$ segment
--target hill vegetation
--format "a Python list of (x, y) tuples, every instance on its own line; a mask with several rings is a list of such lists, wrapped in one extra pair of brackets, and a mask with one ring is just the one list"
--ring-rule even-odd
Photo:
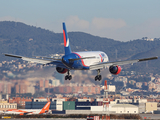
[[(62, 33), (55, 33), (51, 31), (36, 27), (27, 25), (23, 23), (18, 22), (2, 21), (4, 22), (0, 22), (0, 49), (1, 53), (8, 53), (26, 56), (30, 57), (34, 55), (45, 56), (49, 56), (49, 54), (62, 53), (64, 53), (63, 42), (63, 37)], [(160, 45), (160, 40), (158, 39), (153, 40), (155, 41), (148, 41), (140, 39), (131, 41), (125, 42), (116, 41), (112, 39), (95, 36), (82, 32), (69, 32), (68, 35), (70, 39), (70, 43), (71, 45), (72, 51), (82, 51), (86, 50), (90, 51), (90, 50), (94, 51), (98, 50), (103, 51), (107, 53), (111, 61), (116, 61), (116, 49), (117, 51), (117, 60), (122, 60), (139, 58), (155, 56), (159, 56), (160, 52), (159, 53)], [(153, 69), (156, 70), (160, 72), (157, 65), (159, 65), (160, 64), (159, 60), (152, 62), (148, 62), (148, 67), (152, 67), (150, 68), (157, 67)], [(5, 57), (4, 55), (0, 54), (0, 61), (9, 60), (13, 59), (14, 58)], [(138, 67), (137, 71), (138, 70), (140, 66), (138, 65), (134, 67)], [(141, 66), (145, 69), (145, 64)]]

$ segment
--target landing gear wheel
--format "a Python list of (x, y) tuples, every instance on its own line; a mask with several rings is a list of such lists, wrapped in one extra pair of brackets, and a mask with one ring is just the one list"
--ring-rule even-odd
[(99, 82), (102, 78), (102, 76), (101, 75), (97, 75), (95, 78), (95, 81), (99, 80)]
[(68, 79), (71, 80), (72, 78), (71, 74), (70, 76), (69, 74)]
[(69, 69), (66, 76), (65, 75), (65, 80), (71, 80), (72, 78), (72, 77), (69, 72)]
[(65, 78), (66, 81), (68, 79), (68, 75), (66, 75)]
[(97, 72), (98, 75), (95, 77), (95, 81), (99, 80), (99, 82), (102, 78), (102, 76), (100, 74), (100, 69), (98, 69)]
[(99, 82), (102, 78), (102, 76), (100, 74), (98, 77)]
[(98, 76), (96, 76), (95, 79), (96, 82), (98, 80)]

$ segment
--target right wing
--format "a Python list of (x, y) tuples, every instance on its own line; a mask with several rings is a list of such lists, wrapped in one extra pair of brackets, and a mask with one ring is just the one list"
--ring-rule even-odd
[(114, 66), (118, 65), (122, 65), (131, 64), (138, 62), (150, 60), (158, 59), (158, 57), (152, 57), (150, 58), (139, 59), (133, 60), (120, 61), (114, 62), (104, 62), (96, 64), (90, 66), (90, 70), (93, 70), (105, 68), (108, 66), (114, 65)]
[(34, 58), (25, 57), (21, 56), (12, 54), (3, 54), (6, 56), (18, 58), (22, 58), (20, 59), (31, 62), (39, 63), (44, 65), (49, 64), (57, 65), (57, 66), (65, 68), (67, 67), (59, 60), (49, 60)]

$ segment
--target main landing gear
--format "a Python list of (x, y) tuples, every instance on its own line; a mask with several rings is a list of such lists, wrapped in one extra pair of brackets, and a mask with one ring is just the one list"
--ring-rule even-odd
[(102, 76), (100, 74), (100, 69), (98, 69), (97, 72), (98, 75), (95, 77), (95, 81), (99, 80), (99, 82), (102, 78)]
[(65, 80), (71, 80), (72, 79), (72, 75), (71, 77), (70, 73), (68, 69), (67, 74), (65, 77)]

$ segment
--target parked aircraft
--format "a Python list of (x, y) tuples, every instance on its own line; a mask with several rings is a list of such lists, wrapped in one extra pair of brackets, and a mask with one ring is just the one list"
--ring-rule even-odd
[(5, 56), (20, 58), (23, 60), (39, 63), (45, 65), (52, 64), (56, 66), (56, 68), (57, 72), (62, 74), (67, 73), (66, 77), (65, 75), (65, 80), (71, 80), (72, 78), (71, 73), (70, 75), (70, 70), (97, 70), (97, 74), (95, 77), (95, 81), (99, 80), (99, 82), (102, 78), (101, 73), (100, 75), (100, 70), (104, 68), (107, 68), (108, 65), (110, 73), (116, 75), (120, 73), (121, 72), (121, 68), (120, 65), (131, 64), (138, 62), (149, 60), (158, 59), (158, 57), (153, 57), (141, 59), (130, 60), (113, 62), (109, 62), (109, 58), (108, 58), (107, 54), (101, 51), (90, 51), (76, 52), (72, 52), (70, 46), (70, 44), (66, 28), (65, 23), (62, 23), (63, 27), (64, 46), (65, 51), (65, 55), (60, 59), (44, 57), (42, 57), (46, 59), (33, 58), (25, 57), (17, 55), (9, 54), (5, 54)]
[(50, 101), (48, 102), (47, 103), (42, 109), (12, 109), (8, 110), (5, 112), (3, 113), (6, 114), (12, 114), (25, 115), (39, 114), (44, 114), (48, 112), (49, 112), (49, 108), (51, 103)]

